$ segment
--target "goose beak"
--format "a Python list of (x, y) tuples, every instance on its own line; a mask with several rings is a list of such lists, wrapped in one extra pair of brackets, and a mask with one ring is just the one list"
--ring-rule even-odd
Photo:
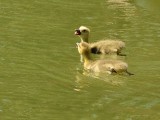
[(81, 35), (81, 34), (80, 30), (76, 29), (75, 31), (75, 35)]

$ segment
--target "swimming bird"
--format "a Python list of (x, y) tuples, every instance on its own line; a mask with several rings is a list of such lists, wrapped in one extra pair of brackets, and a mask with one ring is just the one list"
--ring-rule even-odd
[(125, 49), (125, 43), (123, 41), (117, 40), (103, 40), (91, 43), (90, 44), (89, 42), (88, 38), (89, 40), (90, 29), (84, 26), (80, 26), (78, 30), (77, 28), (75, 31), (75, 35), (78, 35), (80, 37), (81, 41), (81, 42), (85, 42), (89, 43), (90, 48), (91, 49), (91, 53), (98, 54), (109, 54), (116, 53), (117, 55), (121, 55), (125, 56), (125, 54), (121, 54), (121, 51), (124, 47)]
[(133, 75), (133, 74), (127, 71), (128, 65), (128, 64), (122, 61), (118, 60), (93, 60), (90, 56), (91, 51), (90, 46), (88, 43), (84, 42), (79, 42), (81, 43), (77, 43), (77, 46), (79, 54), (83, 56), (84, 62), (84, 67), (87, 71), (88, 70), (95, 72), (105, 72), (110, 74), (115, 73), (122, 73), (124, 72), (128, 74), (129, 75)]

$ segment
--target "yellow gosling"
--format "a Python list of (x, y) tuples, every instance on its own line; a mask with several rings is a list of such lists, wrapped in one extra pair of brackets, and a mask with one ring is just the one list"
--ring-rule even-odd
[[(89, 43), (90, 49), (91, 49), (91, 53), (98, 54), (109, 54), (116, 53), (118, 55), (123, 55), (125, 54), (121, 54), (121, 51), (124, 47), (125, 49), (125, 43), (123, 41), (115, 40), (102, 40), (97, 42), (91, 43)], [(90, 29), (84, 26), (79, 27), (81, 28), (75, 30), (75, 35), (78, 35), (80, 38), (82, 43), (83, 42), (87, 42), (88, 44), (89, 40), (88, 42), (90, 31)]]
[(115, 73), (122, 73), (124, 72), (128, 74), (129, 75), (133, 75), (133, 74), (128, 72), (127, 70), (128, 66), (127, 63), (124, 62), (119, 60), (92, 60), (90, 56), (91, 50), (89, 44), (85, 42), (80, 42), (82, 43), (77, 43), (77, 46), (79, 54), (82, 55), (82, 56), (84, 60), (84, 68), (91, 71), (96, 72), (105, 72), (110, 74)]

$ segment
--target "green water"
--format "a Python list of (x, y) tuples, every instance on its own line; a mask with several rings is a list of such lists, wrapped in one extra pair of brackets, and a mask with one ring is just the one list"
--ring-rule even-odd
[[(160, 114), (160, 53), (160, 15), (158, 9), (152, 10), (148, 2), (144, 0), (84, 0), (69, 0), (65, 1), (55, 0), (0, 0), (0, 120), (160, 120)], [(106, 38), (113, 39), (120, 39), (126, 42), (126, 48), (124, 51), (128, 56), (117, 58), (126, 61), (129, 65), (129, 71), (135, 74), (134, 76), (110, 75), (101, 75), (97, 76), (83, 71), (83, 67), (79, 60), (79, 55), (77, 51), (75, 43), (79, 42), (79, 38), (74, 35), (74, 29), (78, 28), (81, 24), (87, 26), (91, 29), (91, 37), (90, 41), (94, 41)]]

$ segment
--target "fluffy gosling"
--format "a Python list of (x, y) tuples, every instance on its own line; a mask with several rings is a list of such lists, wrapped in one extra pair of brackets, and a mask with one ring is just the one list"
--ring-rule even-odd
[(124, 72), (128, 74), (129, 75), (133, 75), (133, 74), (127, 71), (128, 66), (127, 63), (124, 62), (119, 60), (92, 60), (90, 56), (91, 51), (90, 46), (89, 44), (85, 42), (80, 42), (82, 43), (77, 43), (77, 46), (79, 54), (83, 56), (84, 62), (84, 68), (91, 71), (96, 72), (105, 72), (110, 74), (115, 73), (122, 73)]
[[(124, 47), (125, 49), (125, 43), (123, 41), (115, 40), (100, 40), (102, 41), (94, 42), (89, 44), (91, 51), (91, 53), (98, 54), (109, 54), (116, 53), (117, 55), (121, 55), (126, 56), (123, 54), (121, 54), (121, 51)], [(78, 35), (80, 38), (82, 43), (83, 42), (87, 42), (88, 44), (89, 40), (88, 42), (90, 31), (90, 29), (84, 26), (80, 26), (80, 28), (75, 30), (75, 35)]]

